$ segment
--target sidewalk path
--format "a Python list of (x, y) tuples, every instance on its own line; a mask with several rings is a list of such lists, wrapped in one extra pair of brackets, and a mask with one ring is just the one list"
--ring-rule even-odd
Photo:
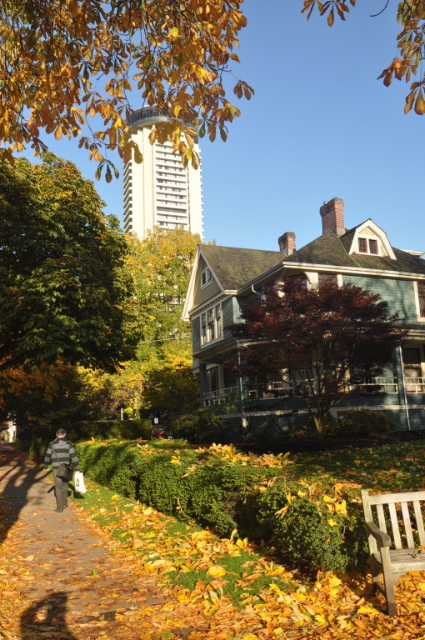
[[(164, 597), (155, 584), (155, 577), (133, 575), (131, 562), (121, 553), (107, 550), (107, 541), (99, 536), (89, 524), (80, 520), (72, 504), (62, 513), (55, 513), (55, 501), (52, 482), (25, 453), (17, 452), (10, 446), (3, 444), (0, 448), (0, 495), (10, 508), (10, 527), (14, 526), (13, 542), (19, 545), (19, 554), (25, 559), (28, 572), (20, 594), (27, 608), (21, 615), (19, 638), (23, 640), (41, 640), (48, 637), (54, 640), (134, 640), (146, 637), (146, 617), (141, 621), (141, 609), (146, 611), (146, 616), (154, 617), (155, 608), (164, 603)], [(4, 530), (0, 535), (2, 557), (7, 558), (7, 541)], [(193, 629), (181, 628), (174, 637), (187, 638)]]

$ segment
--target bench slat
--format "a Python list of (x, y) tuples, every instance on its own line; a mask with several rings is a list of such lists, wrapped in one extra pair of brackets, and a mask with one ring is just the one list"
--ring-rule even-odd
[(388, 533), (386, 521), (385, 516), (384, 509), (382, 504), (377, 504), (376, 509), (378, 517), (378, 521), (379, 529), (384, 532)]
[(402, 549), (402, 543), (400, 533), (398, 520), (396, 508), (394, 503), (389, 503), (389, 511), (391, 520), (393, 539), (396, 549)]
[(408, 548), (414, 548), (415, 545), (413, 535), (410, 517), (409, 508), (407, 502), (402, 502), (401, 505), (405, 531), (407, 543)]
[(416, 521), (416, 528), (418, 532), (420, 543), (421, 546), (425, 546), (425, 534), (423, 522), (423, 516), (419, 500), (414, 500), (413, 503)]
[(383, 494), (369, 495), (369, 503), (372, 505), (385, 504), (405, 502), (412, 502), (415, 500), (421, 501), (425, 501), (425, 491), (415, 491), (411, 492), (403, 492), (388, 494)]

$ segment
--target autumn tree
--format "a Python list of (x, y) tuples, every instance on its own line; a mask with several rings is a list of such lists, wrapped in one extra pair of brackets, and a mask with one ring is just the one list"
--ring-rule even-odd
[[(47, 149), (42, 133), (54, 134), (56, 140), (63, 136), (79, 138), (79, 143), (99, 165), (99, 171), (107, 165), (106, 178), (111, 179), (111, 163), (105, 155), (109, 149), (117, 149), (122, 158), (128, 159), (134, 151), (136, 161), (142, 159), (128, 136), (131, 96), (133, 105), (150, 105), (169, 118), (168, 122), (157, 125), (156, 135), (160, 141), (171, 139), (185, 161), (198, 162), (193, 146), (195, 130), (200, 137), (207, 134), (212, 141), (218, 132), (226, 139), (228, 123), (240, 114), (239, 109), (228, 99), (224, 80), (239, 60), (237, 53), (239, 31), (247, 24), (241, 10), (242, 0), (126, 0), (9, 0), (0, 4), (0, 139), (3, 144), (2, 157), (11, 159), (13, 153), (31, 146), (37, 153)], [(244, 81), (235, 80), (233, 90), (237, 97), (251, 98), (252, 90)]]
[(0, 372), (0, 414), (11, 415), (21, 431), (29, 431), (35, 427), (45, 426), (53, 429), (74, 425), (75, 421), (99, 417), (95, 413), (96, 407), (92, 401), (92, 397), (85, 393), (84, 380), (76, 366), (59, 363), (51, 365), (44, 363), (32, 371), (19, 367)]
[(199, 406), (199, 399), (200, 395), (198, 382), (191, 370), (191, 360), (169, 354), (165, 358), (161, 367), (157, 367), (147, 372), (144, 388), (143, 396), (146, 409), (158, 410), (162, 415), (176, 413), (189, 413)]
[(326, 418), (331, 408), (347, 394), (354, 393), (360, 384), (381, 374), (384, 365), (391, 361), (391, 349), (401, 344), (406, 331), (398, 321), (398, 315), (388, 315), (388, 304), (377, 295), (348, 283), (340, 287), (332, 281), (325, 281), (319, 288), (307, 290), (302, 283), (289, 281), (275, 288), (270, 286), (262, 299), (255, 297), (244, 306), (242, 316), (244, 322), (233, 325), (233, 333), (239, 339), (247, 342), (242, 351), (244, 362), (242, 373), (252, 379), (264, 376), (270, 379), (286, 380), (292, 392), (302, 397), (318, 434), (324, 436)]
[[(402, 0), (397, 3), (396, 19), (400, 23), (401, 29), (397, 36), (397, 45), (399, 52), (399, 56), (394, 58), (387, 68), (383, 70), (380, 76), (386, 86), (390, 85), (393, 79), (411, 82), (404, 109), (406, 114), (413, 108), (418, 115), (425, 115), (425, 71), (423, 67), (423, 61), (425, 45), (425, 31), (424, 27), (425, 13), (425, 3), (421, 0)], [(350, 8), (356, 6), (356, 0), (304, 0), (303, 13), (307, 13), (309, 19), (313, 11), (317, 9), (321, 16), (326, 16), (328, 25), (333, 26), (336, 17), (345, 20)], [(379, 13), (371, 16), (375, 17), (384, 11), (389, 10), (389, 1), (387, 0)], [(420, 76), (416, 79), (418, 72)]]
[[(199, 394), (197, 381), (192, 374), (190, 368), (192, 363), (190, 330), (187, 324), (181, 320), (182, 309), (188, 286), (192, 267), (197, 247), (200, 241), (199, 236), (180, 228), (167, 230), (156, 228), (142, 241), (135, 236), (128, 236), (130, 251), (126, 264), (132, 279), (135, 294), (132, 299), (133, 315), (136, 319), (134, 330), (140, 337), (137, 352), (137, 360), (128, 364), (128, 375), (133, 378), (136, 368), (143, 372), (143, 380), (141, 404), (144, 408), (158, 408), (171, 410), (179, 404), (176, 400), (186, 391), (186, 401), (180, 401), (180, 408), (193, 402), (193, 397)], [(126, 371), (119, 375), (125, 377)]]
[(91, 182), (83, 178), (75, 165), (47, 154), (41, 164), (35, 166), (26, 160), (19, 160), (13, 166), (6, 162), (0, 163), (0, 371), (21, 366), (32, 367), (60, 362), (113, 369), (132, 355), (137, 336), (124, 331), (129, 309), (125, 302), (131, 294), (131, 284), (122, 267), (128, 248), (115, 218), (106, 219), (102, 211), (103, 204)]
[(181, 320), (182, 308), (188, 285), (192, 265), (200, 237), (182, 229), (167, 230), (156, 228), (143, 241), (134, 235), (126, 236), (128, 251), (125, 261), (126, 276), (132, 281), (133, 295), (125, 301), (129, 311), (126, 330), (138, 339), (135, 356), (122, 363), (120, 370), (112, 374), (97, 370), (81, 370), (88, 394), (92, 393), (93, 401), (99, 407), (101, 402), (103, 415), (118, 416), (121, 408), (131, 416), (137, 415), (140, 410), (148, 411), (153, 407), (163, 410), (187, 407), (199, 393), (197, 380), (191, 373), (192, 360), (190, 331), (187, 324)]
[(135, 321), (133, 329), (140, 337), (139, 350), (139, 357), (145, 357), (152, 352), (163, 354), (164, 347), (169, 349), (172, 342), (182, 343), (185, 352), (188, 348), (190, 341), (188, 326), (181, 319), (183, 305), (186, 294), (196, 250), (200, 240), (199, 236), (180, 228), (167, 230), (156, 227), (144, 240), (139, 240), (136, 235), (127, 236), (130, 250), (126, 260), (126, 266), (133, 283), (134, 295), (131, 301)]

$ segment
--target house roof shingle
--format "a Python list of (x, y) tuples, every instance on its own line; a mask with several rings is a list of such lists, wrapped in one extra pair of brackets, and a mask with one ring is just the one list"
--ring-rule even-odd
[(202, 245), (202, 252), (225, 290), (233, 290), (238, 289), (245, 284), (270, 268), (282, 261), (283, 255), (280, 251), (272, 251), (249, 249), (227, 247), (211, 245)]
[(348, 254), (355, 231), (353, 228), (341, 237), (331, 231), (319, 237), (284, 259), (284, 263), (291, 263), (291, 262), (339, 267), (374, 269), (404, 273), (412, 273), (425, 274), (425, 260), (401, 250), (393, 248), (396, 260), (383, 256), (355, 254)]

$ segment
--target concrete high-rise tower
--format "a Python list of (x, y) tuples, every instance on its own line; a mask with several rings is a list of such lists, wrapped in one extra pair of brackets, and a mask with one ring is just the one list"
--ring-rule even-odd
[[(201, 167), (195, 169), (191, 166), (183, 167), (180, 156), (174, 153), (171, 143), (160, 144), (156, 142), (152, 145), (149, 141), (149, 135), (155, 123), (167, 119), (151, 107), (144, 107), (133, 112), (130, 123), (132, 139), (136, 141), (143, 156), (143, 162), (139, 165), (132, 159), (124, 165), (124, 229), (126, 233), (135, 233), (142, 239), (146, 238), (147, 231), (156, 226), (167, 229), (180, 227), (203, 236), (202, 194)], [(199, 147), (195, 149), (199, 154)]]

